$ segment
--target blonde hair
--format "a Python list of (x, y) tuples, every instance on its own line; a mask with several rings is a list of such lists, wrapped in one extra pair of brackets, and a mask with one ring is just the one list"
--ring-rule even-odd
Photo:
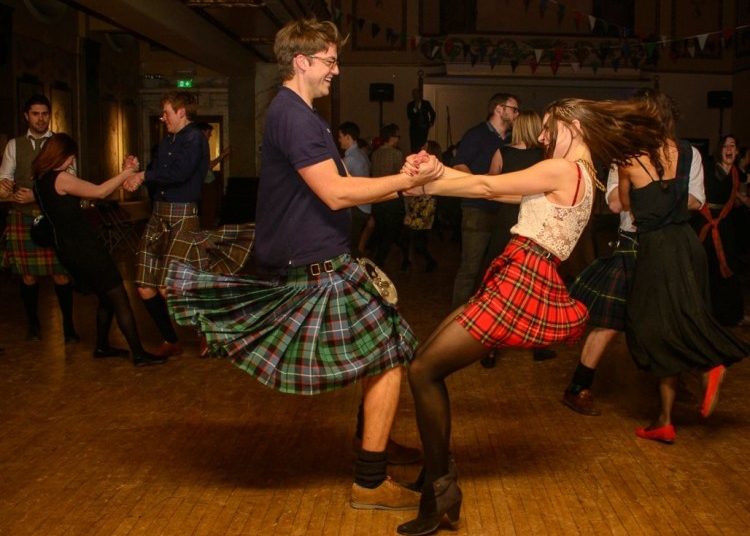
[(511, 144), (518, 145), (524, 144), (528, 148), (540, 147), (541, 145), (538, 138), (542, 129), (542, 120), (538, 113), (532, 110), (521, 110), (513, 123)]
[(274, 52), (282, 80), (286, 81), (292, 79), (294, 75), (293, 60), (298, 55), (310, 56), (324, 50), (332, 45), (339, 49), (348, 41), (348, 36), (342, 36), (335, 24), (330, 21), (321, 21), (313, 18), (290, 21), (275, 35)]

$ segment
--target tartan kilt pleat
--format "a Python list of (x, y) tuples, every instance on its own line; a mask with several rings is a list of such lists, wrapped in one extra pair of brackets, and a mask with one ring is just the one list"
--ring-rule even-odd
[(562, 342), (573, 342), (583, 335), (588, 317), (585, 305), (571, 298), (557, 271), (558, 259), (544, 255), (542, 247), (525, 237), (514, 236), (501, 255), (494, 259), (484, 277), (483, 284), (456, 319), (472, 336), (488, 347), (511, 347), (534, 348)]
[(580, 273), (570, 287), (570, 294), (573, 298), (586, 304), (589, 312), (590, 324), (598, 327), (625, 331), (626, 303), (632, 284), (636, 261), (636, 250), (630, 243), (627, 248), (618, 248), (609, 256), (596, 259)]
[(303, 268), (292, 268), (285, 278), (270, 280), (202, 272), (184, 263), (171, 262), (166, 281), (168, 306), (178, 324), (196, 326), (204, 335), (212, 351), (229, 357), (235, 365), (269, 387), (285, 393), (311, 395), (343, 387), (360, 378), (379, 374), (391, 368), (406, 364), (413, 358), (417, 342), (413, 331), (397, 311), (382, 300), (362, 269), (347, 255), (336, 258), (333, 272), (324, 272), (316, 277), (308, 275)]
[(26, 214), (16, 210), (9, 210), (6, 227), (2, 237), (2, 267), (10, 269), (13, 274), (38, 276), (59, 275), (68, 275), (68, 271), (63, 267), (52, 247), (40, 247), (31, 239), (30, 230), (36, 214)]
[(249, 258), (253, 247), (255, 235), (255, 224), (232, 224), (209, 230), (199, 229), (185, 229), (175, 234), (172, 244), (166, 254), (165, 265), (169, 265), (173, 261), (188, 263), (198, 270), (221, 274), (236, 274), (242, 270)]

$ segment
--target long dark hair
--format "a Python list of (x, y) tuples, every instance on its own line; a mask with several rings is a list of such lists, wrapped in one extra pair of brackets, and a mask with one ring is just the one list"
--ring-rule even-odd
[(78, 150), (78, 146), (74, 139), (65, 133), (56, 133), (47, 140), (39, 153), (32, 163), (32, 172), (35, 179), (44, 173), (55, 169), (63, 164), (68, 157), (77, 155)]
[[(546, 127), (549, 132), (550, 144), (547, 150), (547, 158), (553, 156), (557, 138), (557, 123), (562, 122), (566, 128), (581, 136), (591, 152), (592, 160), (609, 164), (626, 165), (629, 160), (643, 154), (647, 154), (661, 176), (664, 171), (660, 156), (662, 146), (667, 140), (667, 133), (655, 107), (649, 105), (641, 99), (596, 101), (572, 98), (556, 100), (547, 107), (544, 114), (549, 114)], [(575, 127), (573, 120), (580, 121), (581, 129)]]

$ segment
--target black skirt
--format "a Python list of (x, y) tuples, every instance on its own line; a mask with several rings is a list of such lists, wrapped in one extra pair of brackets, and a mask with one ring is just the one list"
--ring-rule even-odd
[(729, 365), (743, 358), (750, 353), (750, 345), (724, 329), (711, 313), (706, 254), (694, 231), (687, 223), (667, 225), (655, 231), (638, 234), (639, 249), (631, 293), (627, 301), (626, 332), (629, 349), (638, 367), (652, 372), (659, 377), (672, 376), (687, 370), (705, 370), (720, 364)]

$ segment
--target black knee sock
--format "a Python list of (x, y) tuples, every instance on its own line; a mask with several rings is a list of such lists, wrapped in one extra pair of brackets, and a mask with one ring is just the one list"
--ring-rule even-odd
[(148, 312), (156, 324), (164, 340), (171, 343), (176, 343), (178, 340), (177, 335), (172, 325), (165, 300), (158, 292), (155, 296), (149, 299), (144, 299), (143, 302)]
[(137, 325), (135, 319), (127, 294), (122, 284), (117, 287), (107, 292), (106, 297), (111, 303), (119, 327), (125, 337), (131, 352), (134, 356), (143, 355), (144, 352), (137, 329)]
[(21, 281), (20, 286), (21, 297), (27, 317), (28, 327), (38, 328), (40, 324), (37, 313), (39, 288), (38, 283), (35, 283), (31, 285), (27, 285)]
[(75, 333), (73, 321), (73, 286), (70, 282), (65, 284), (55, 284), (55, 290), (60, 308), (63, 318), (63, 329), (65, 334), (71, 334)]
[(579, 363), (576, 368), (572, 379), (567, 391), (573, 394), (577, 394), (584, 389), (589, 389), (593, 383), (593, 381), (596, 370), (588, 367), (581, 363)]
[(363, 400), (360, 400), (357, 417), (356, 430), (355, 434), (356, 438), (361, 439), (363, 438), (364, 424), (364, 404)]
[(363, 487), (373, 489), (380, 485), (386, 479), (387, 473), (387, 456), (385, 452), (373, 452), (362, 450), (358, 453), (354, 468), (355, 472), (354, 482)]

